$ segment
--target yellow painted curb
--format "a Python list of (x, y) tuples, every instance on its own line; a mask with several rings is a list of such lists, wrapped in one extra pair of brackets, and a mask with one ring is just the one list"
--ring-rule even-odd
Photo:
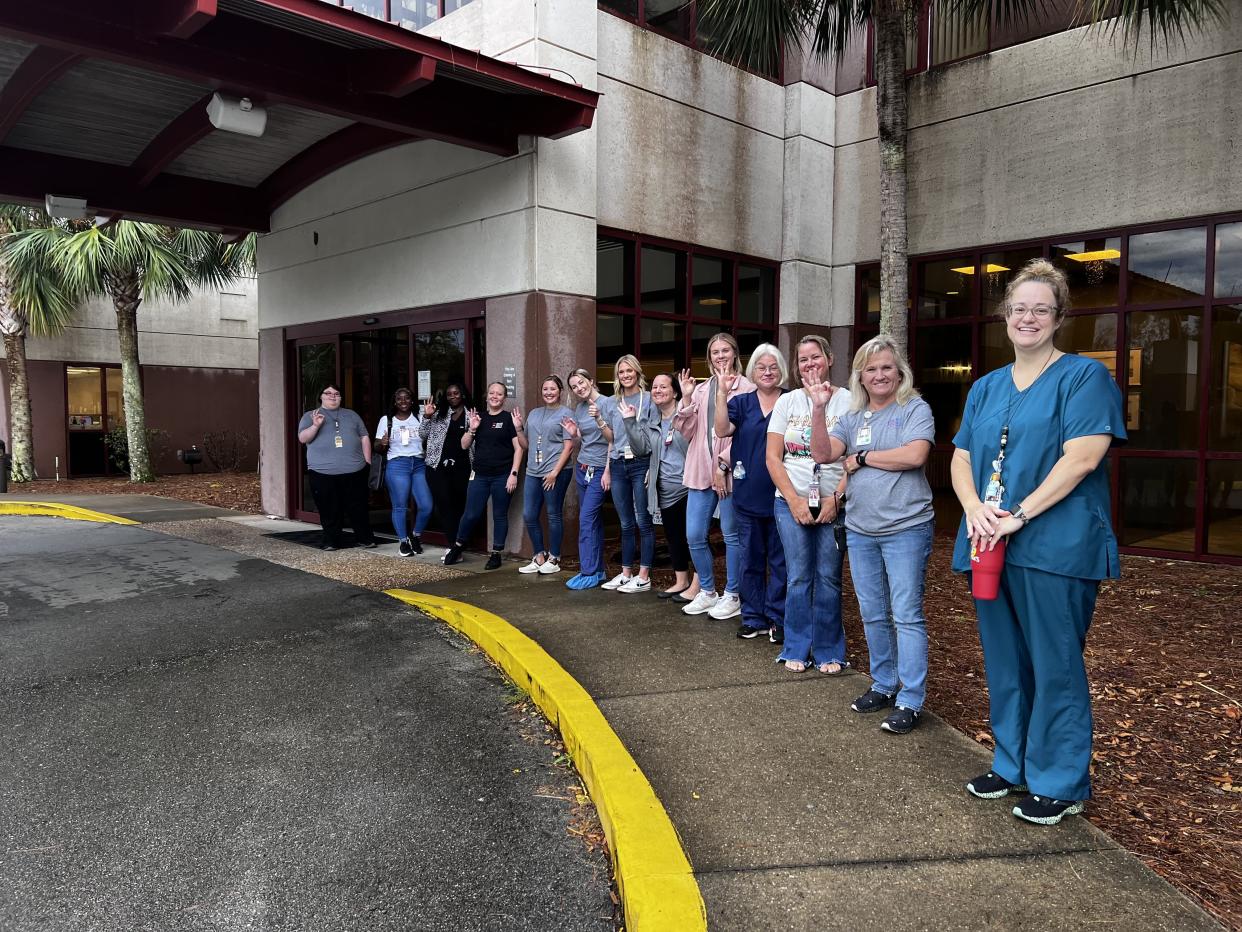
[(552, 723), (556, 724), (598, 810), (610, 846), (628, 932), (698, 932), (707, 928), (703, 899), (677, 833), (651, 785), (585, 689), (532, 639), (502, 618), (466, 603), (402, 589), (391, 589), (386, 593), (442, 620), (471, 639), (498, 663), (515, 684), (526, 690)]
[(65, 504), (52, 502), (0, 501), (0, 515), (25, 515), (58, 517), (66, 519), (125, 525), (136, 525), (141, 523), (130, 519)]

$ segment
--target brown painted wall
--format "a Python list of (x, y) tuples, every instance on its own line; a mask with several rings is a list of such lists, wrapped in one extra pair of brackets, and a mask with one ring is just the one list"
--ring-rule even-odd
[[(258, 459), (258, 371), (245, 369), (210, 369), (202, 368), (143, 366), (143, 384), (148, 426), (165, 430), (170, 435), (166, 454), (154, 465), (158, 474), (184, 473), (190, 470), (176, 459), (176, 449), (187, 449), (194, 443), (203, 450), (205, 433), (226, 429), (247, 434), (246, 456), (241, 468), (245, 470), (256, 470)], [(205, 459), (197, 471), (210, 470), (210, 463)]]
[(60, 461), (59, 475), (63, 478), (68, 475), (65, 368), (63, 363), (52, 361), (28, 361), (27, 368), (32, 410), (32, 428), (35, 453), (35, 468), (39, 478), (53, 478), (56, 474), (56, 456)]

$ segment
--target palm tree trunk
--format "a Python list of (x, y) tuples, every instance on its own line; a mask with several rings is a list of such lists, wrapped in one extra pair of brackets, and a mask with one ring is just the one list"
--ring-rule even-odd
[(880, 329), (889, 335), (904, 353), (907, 349), (908, 327), (908, 265), (906, 148), (908, 123), (905, 69), (906, 55), (906, 26), (904, 4), (899, 0), (880, 0), (875, 7), (875, 71), (877, 86), (877, 111), (880, 153), (881, 269)]
[(112, 284), (111, 291), (117, 319), (118, 338), (122, 369), (123, 408), (125, 413), (130, 477), (131, 482), (153, 482), (154, 478), (147, 443), (144, 404), (141, 389), (137, 313), (141, 301), (139, 280), (137, 274)]
[(24, 327), (13, 332), (6, 326), (3, 332), (3, 338), (9, 382), (11, 431), (10, 438), (12, 443), (10, 477), (13, 482), (25, 482), (33, 480), (36, 476), (33, 459), (32, 424), (32, 413), (28, 380)]

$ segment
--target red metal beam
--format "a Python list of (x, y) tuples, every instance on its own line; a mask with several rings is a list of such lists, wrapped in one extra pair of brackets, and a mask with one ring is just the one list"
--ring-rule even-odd
[(354, 91), (365, 93), (378, 93), (396, 97), (405, 96), (431, 82), (435, 78), (437, 65), (436, 61), (425, 56), (392, 49), (370, 50), (356, 51), (350, 64), (350, 84)]
[(288, 161), (263, 181), (258, 190), (261, 201), (270, 213), (298, 192), (337, 169), (369, 154), (412, 141), (408, 135), (362, 124), (355, 124), (327, 137)]
[(123, 213), (131, 219), (147, 219), (175, 225), (220, 229), (266, 231), (269, 227), (269, 214), (257, 201), (254, 188), (164, 174), (156, 178), (146, 188), (136, 189), (129, 168), (58, 155), (0, 146), (0, 199), (41, 205), (47, 192), (83, 197), (97, 214)]
[(189, 38), (216, 18), (218, 11), (218, 0), (163, 0), (165, 1), (145, 4), (139, 11), (140, 18), (137, 24), (139, 31), (154, 35), (180, 39)]
[(0, 143), (6, 137), (32, 102), (51, 84), (83, 57), (70, 51), (40, 46), (30, 52), (6, 83), (0, 93)]
[(131, 166), (135, 190), (145, 188), (170, 164), (189, 148), (212, 132), (214, 128), (209, 121), (206, 109), (212, 95), (208, 95), (193, 104), (164, 128), (147, 146)]

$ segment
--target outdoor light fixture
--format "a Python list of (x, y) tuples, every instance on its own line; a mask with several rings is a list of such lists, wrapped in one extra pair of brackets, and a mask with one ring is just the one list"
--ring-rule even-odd
[(1116, 249), (1104, 249), (1077, 253), (1065, 254), (1063, 258), (1083, 263), (1102, 260), (1119, 259), (1121, 255), (1120, 251)]
[(265, 108), (254, 105), (251, 99), (246, 97), (238, 98), (215, 92), (207, 106), (207, 115), (212, 126), (220, 130), (259, 138), (264, 134), (267, 120), (267, 112)]
[(45, 198), (45, 211), (51, 219), (76, 220), (93, 219), (94, 215), (89, 207), (85, 198), (62, 196), (47, 194)]
[(374, 325), (379, 323), (379, 318), (373, 316), (362, 319), (364, 320), (362, 321), (364, 325)]

